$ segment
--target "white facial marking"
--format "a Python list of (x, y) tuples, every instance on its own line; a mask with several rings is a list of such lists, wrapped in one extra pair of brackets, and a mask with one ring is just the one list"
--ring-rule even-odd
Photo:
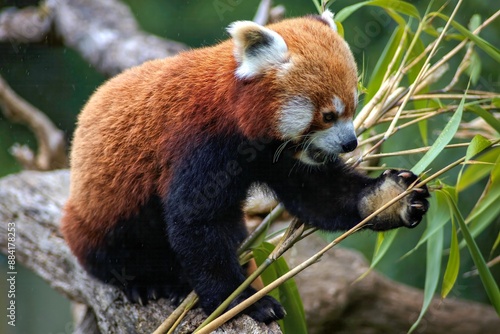
[(334, 15), (330, 10), (326, 9), (322, 14), (321, 17), (329, 24), (333, 31), (334, 30), (336, 32), (338, 31), (337, 27), (334, 21)]
[[(250, 21), (236, 21), (229, 26), (227, 30), (232, 37), (235, 45), (234, 55), (238, 63), (236, 72), (236, 76), (241, 79), (248, 79), (260, 74), (267, 68), (273, 67), (287, 62), (288, 58), (288, 48), (284, 40), (279, 34), (274, 31)], [(262, 44), (254, 45), (249, 45), (245, 35), (249, 31), (258, 31), (264, 36)]]
[(335, 109), (338, 114), (338, 115), (342, 115), (344, 113), (345, 109), (345, 105), (341, 99), (337, 96), (334, 96), (333, 100), (333, 105)]
[(325, 130), (319, 131), (312, 135), (312, 145), (330, 154), (336, 154), (344, 152), (342, 145), (356, 139), (353, 123), (349, 120), (339, 121), (329, 128)]
[(354, 90), (354, 106), (357, 106), (358, 104), (358, 90), (356, 87)]
[(314, 106), (308, 98), (298, 96), (291, 99), (283, 106), (279, 119), (278, 129), (285, 139), (294, 139), (301, 135), (310, 125), (313, 119), (314, 111)]

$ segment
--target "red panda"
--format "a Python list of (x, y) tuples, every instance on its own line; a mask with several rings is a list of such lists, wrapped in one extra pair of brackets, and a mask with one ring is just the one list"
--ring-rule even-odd
[[(290, 19), (265, 27), (249, 21), (234, 22), (228, 29), (231, 39), (214, 46), (184, 52), (172, 58), (150, 61), (112, 78), (94, 93), (79, 116), (71, 154), (71, 179), (70, 194), (62, 220), (62, 232), (72, 251), (86, 270), (102, 281), (120, 286), (131, 301), (146, 302), (151, 299), (180, 297), (194, 288), (206, 313), (214, 310), (246, 277), (238, 261), (236, 250), (247, 234), (243, 221), (242, 207), (250, 187), (255, 184), (266, 184), (290, 213), (318, 228), (331, 231), (348, 229), (375, 210), (380, 204), (406, 189), (417, 177), (410, 172), (389, 170), (373, 180), (344, 165), (338, 154), (355, 150), (357, 142), (352, 120), (357, 104), (357, 68), (349, 47), (338, 34), (330, 12), (322, 15)], [(378, 230), (417, 226), (428, 207), (428, 192), (425, 188), (413, 193), (373, 220), (367, 228)], [(268, 322), (285, 317), (285, 311), (273, 297), (266, 296), (244, 312), (259, 321)], [(249, 287), (230, 307), (255, 292)]]

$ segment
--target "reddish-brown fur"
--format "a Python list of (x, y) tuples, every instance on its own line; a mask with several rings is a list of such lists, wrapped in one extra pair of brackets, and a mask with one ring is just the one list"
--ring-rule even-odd
[[(334, 93), (346, 103), (345, 117), (352, 117), (355, 108), (352, 89), (356, 84), (356, 67), (345, 42), (324, 23), (308, 18), (299, 18), (268, 26), (283, 36), (292, 56), (292, 66), (284, 78), (277, 79), (275, 70), (270, 70), (250, 84), (235, 77), (236, 62), (233, 53), (234, 43), (230, 40), (213, 47), (189, 51), (172, 58), (151, 61), (126, 71), (99, 88), (86, 105), (79, 117), (71, 157), (72, 172), (70, 196), (62, 222), (62, 230), (74, 253), (83, 261), (86, 249), (98, 246), (105, 232), (113, 228), (118, 219), (130, 217), (154, 194), (164, 197), (168, 190), (172, 170), (176, 168), (176, 163), (201, 139), (214, 134), (241, 132), (248, 138), (269, 136), (279, 138), (277, 129), (278, 113), (286, 98), (303, 93), (310, 98), (318, 110), (330, 104)], [(311, 80), (310, 73), (314, 73), (320, 80)], [(330, 57), (333, 61), (323, 62), (324, 57)], [(330, 87), (339, 87), (333, 93)]]

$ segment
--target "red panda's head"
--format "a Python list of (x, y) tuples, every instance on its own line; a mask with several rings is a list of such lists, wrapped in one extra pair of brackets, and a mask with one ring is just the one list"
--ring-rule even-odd
[(227, 28), (233, 39), (235, 56), (237, 65), (235, 74), (238, 79), (250, 83), (255, 82), (260, 87), (266, 87), (269, 95), (265, 97), (273, 106), (273, 118), (270, 135), (278, 139), (298, 144), (302, 148), (297, 154), (297, 158), (307, 164), (314, 165), (323, 163), (330, 157), (353, 150), (358, 146), (352, 120), (357, 104), (357, 68), (352, 54), (346, 42), (339, 36), (331, 13), (327, 11), (320, 17), (309, 17), (287, 20), (265, 27), (249, 21), (237, 21)]

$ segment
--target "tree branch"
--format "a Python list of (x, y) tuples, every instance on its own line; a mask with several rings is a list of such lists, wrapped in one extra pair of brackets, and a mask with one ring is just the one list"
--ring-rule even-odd
[(64, 133), (56, 127), (48, 117), (41, 111), (16, 94), (7, 84), (0, 75), (0, 106), (5, 116), (15, 122), (22, 123), (28, 126), (36, 136), (38, 145), (38, 151), (36, 156), (28, 146), (16, 145), (10, 149), (15, 158), (22, 164), (25, 169), (48, 170), (66, 167), (67, 163), (66, 148), (64, 138)]
[(17, 9), (12, 7), (6, 9), (0, 13), (0, 41), (8, 41), (22, 43), (40, 42), (49, 34), (52, 22), (52, 18), (44, 5), (39, 7), (28, 7), (21, 9)]
[[(118, 289), (100, 282), (89, 276), (79, 265), (61, 236), (59, 228), (62, 207), (68, 197), (69, 183), (69, 173), (66, 169), (52, 172), (40, 172), (28, 171), (0, 179), (0, 222), (0, 250), (6, 255), (8, 250), (7, 233), (8, 223), (14, 223), (16, 236), (15, 242), (16, 260), (18, 264), (22, 264), (44, 279), (52, 287), (73, 301), (90, 306), (91, 312), (86, 311), (78, 326), (81, 332), (86, 332), (81, 328), (93, 328), (92, 323), (93, 315), (101, 333), (152, 333), (173, 310), (173, 306), (165, 299), (144, 306), (129, 303)], [(240, 333), (245, 332), (266, 333), (270, 330), (279, 332), (277, 325), (265, 326), (246, 316), (242, 316), (220, 329), (218, 333)], [(187, 333), (201, 323), (204, 316), (202, 310), (198, 309), (191, 313), (181, 326), (182, 330), (178, 333)]]
[[(110, 75), (117, 74), (125, 69), (142, 63), (150, 59), (163, 58), (175, 55), (186, 48), (183, 44), (167, 40), (142, 32), (128, 7), (117, 0), (46, 0), (37, 7), (29, 7), (21, 9), (9, 8), (0, 12), (0, 41), (19, 42), (41, 42), (50, 34), (56, 32), (63, 40), (65, 45), (72, 47), (100, 72)], [(12, 153), (25, 169), (48, 170), (62, 168), (67, 165), (66, 149), (63, 132), (56, 128), (46, 115), (16, 94), (0, 76), (0, 103), (6, 117), (26, 125), (35, 133), (39, 149), (36, 154), (26, 145), (16, 145), (11, 149)]]
[(126, 69), (140, 64), (148, 60), (169, 57), (174, 55), (187, 48), (184, 44), (168, 40), (143, 32), (139, 27), (129, 8), (118, 0), (46, 0), (38, 7), (30, 7), (18, 10), (10, 8), (0, 13), (0, 41), (21, 42), (34, 42), (41, 41), (53, 31), (64, 40), (64, 44), (76, 50), (85, 59), (100, 72), (112, 76)]
[[(165, 299), (143, 306), (128, 303), (122, 293), (114, 287), (103, 284), (92, 278), (78, 265), (59, 232), (59, 223), (62, 207), (68, 195), (69, 183), (69, 173), (65, 170), (51, 172), (40, 172), (28, 171), (0, 179), (0, 232), (0, 251), (7, 253), (7, 223), (14, 223), (16, 228), (16, 260), (40, 276), (55, 289), (74, 301), (87, 305), (90, 309), (84, 309), (77, 327), (79, 333), (87, 333), (98, 328), (101, 333), (120, 332), (152, 333), (174, 309)], [(392, 281), (374, 272), (359, 282), (353, 283), (369, 267), (358, 253), (339, 248), (325, 254), (320, 263), (299, 274), (296, 279), (304, 304), (310, 333), (331, 333), (334, 328), (336, 333), (393, 333), (406, 332), (418, 315), (422, 300), (422, 292)], [(500, 325), (500, 320), (491, 307), (475, 303), (451, 299), (441, 300), (436, 297), (420, 328), (427, 333), (495, 333)], [(257, 323), (247, 316), (242, 316), (218, 329), (218, 333), (239, 333), (243, 332), (264, 333), (280, 333), (276, 323), (269, 326)], [(287, 259), (291, 266), (301, 262), (322, 247), (321, 242), (312, 236), (296, 245)], [(189, 312), (178, 333), (188, 333), (201, 323), (204, 316), (200, 309)]]

